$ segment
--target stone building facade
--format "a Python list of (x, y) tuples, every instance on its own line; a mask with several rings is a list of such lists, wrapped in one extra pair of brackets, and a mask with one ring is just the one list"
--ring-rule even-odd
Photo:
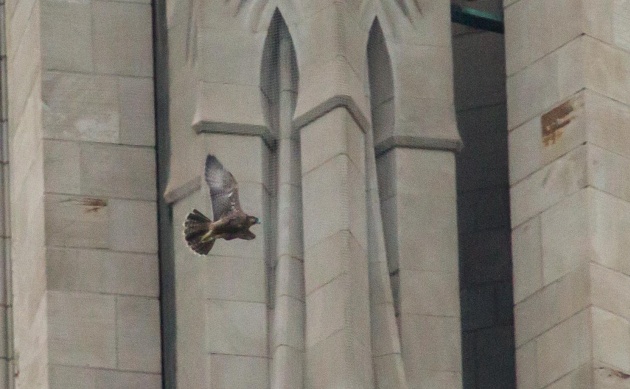
[[(0, 233), (0, 388), (173, 389), (480, 388), (626, 388), (630, 370), (629, 250), (630, 204), (630, 0), (486, 0), (470, 1), (419, 0), (5, 0), (0, 3), (1, 172)], [(182, 239), (182, 221), (193, 207), (210, 214), (209, 194), (202, 177), (204, 158), (214, 153), (237, 178), (242, 208), (262, 218), (255, 241), (218, 242), (208, 257), (194, 256)], [(503, 17), (504, 33), (451, 23), (452, 11), (460, 5)]]

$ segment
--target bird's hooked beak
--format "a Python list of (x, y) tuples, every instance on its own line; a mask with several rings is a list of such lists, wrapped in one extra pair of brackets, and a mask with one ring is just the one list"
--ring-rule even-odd
[(255, 223), (256, 224), (261, 224), (261, 223), (260, 219), (257, 219)]

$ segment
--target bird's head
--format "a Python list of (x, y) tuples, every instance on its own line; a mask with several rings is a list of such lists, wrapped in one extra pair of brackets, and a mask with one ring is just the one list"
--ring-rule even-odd
[(260, 220), (256, 217), (252, 216), (248, 216), (247, 219), (247, 223), (250, 227), (251, 226), (255, 224), (260, 224)]

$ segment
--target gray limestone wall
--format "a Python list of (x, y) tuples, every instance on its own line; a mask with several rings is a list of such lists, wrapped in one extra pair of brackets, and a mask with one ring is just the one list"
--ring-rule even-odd
[[(507, 121), (505, 85), (505, 60), (503, 35), (453, 24), (453, 48), (455, 79), (455, 96), (458, 126), (464, 145), (457, 158), (458, 221), (460, 246), (460, 277), (462, 324), (463, 381), (465, 389), (499, 388), (515, 388), (514, 341), (512, 298), (512, 275), (507, 140)], [(501, 10), (500, 2), (487, 1), (482, 3), (462, 4), (499, 14)]]

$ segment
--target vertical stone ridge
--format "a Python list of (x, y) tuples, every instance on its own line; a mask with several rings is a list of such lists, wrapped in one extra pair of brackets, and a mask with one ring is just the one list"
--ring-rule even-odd
[[(294, 65), (295, 57), (291, 36), (282, 17), (278, 11), (273, 20), (274, 25), (270, 29), (270, 34), (276, 34), (275, 41), (277, 45), (277, 84), (271, 87), (278, 88), (279, 97), (277, 111), (278, 125), (277, 172), (277, 192), (276, 239), (275, 280), (274, 311), (272, 328), (271, 352), (271, 389), (299, 389), (303, 387), (304, 341), (304, 322), (305, 318), (304, 291), (301, 195), (300, 172), (300, 144), (293, 133), (292, 120), (297, 90), (297, 70)], [(272, 66), (273, 61), (262, 66)]]

